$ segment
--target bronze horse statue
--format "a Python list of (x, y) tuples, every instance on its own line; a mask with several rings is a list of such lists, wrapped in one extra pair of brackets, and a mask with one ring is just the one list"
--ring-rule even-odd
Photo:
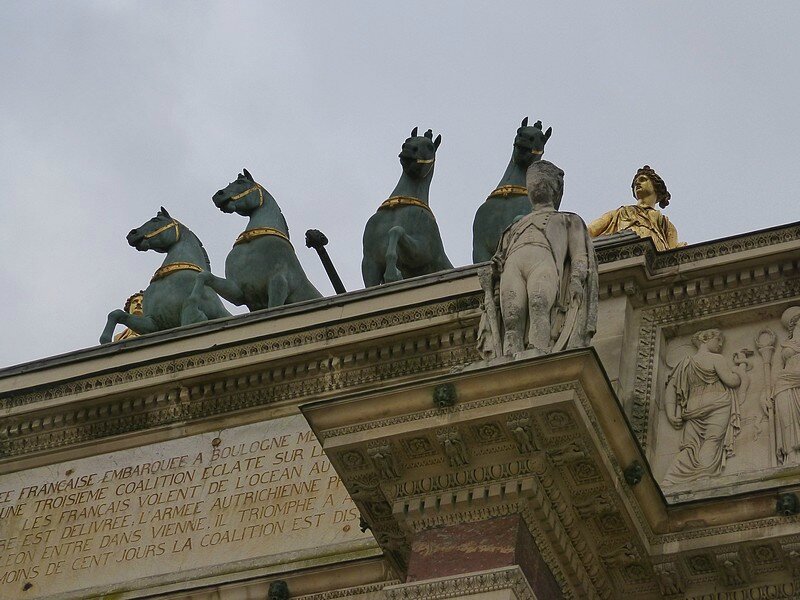
[(210, 273), (210, 260), (198, 237), (183, 224), (171, 217), (162, 206), (157, 215), (139, 227), (130, 231), (126, 238), (129, 244), (140, 251), (152, 250), (167, 254), (162, 264), (152, 277), (149, 285), (143, 292), (141, 316), (118, 309), (109, 313), (107, 323), (100, 338), (100, 344), (111, 343), (115, 326), (120, 322), (140, 335), (223, 317), (230, 316), (217, 295), (210, 290), (191, 298), (196, 280), (201, 273)]
[(399, 156), (403, 172), (390, 197), (381, 204), (376, 213), (367, 222), (363, 237), (362, 275), (366, 287), (374, 286), (452, 268), (452, 264), (445, 253), (435, 217), (429, 206), (429, 190), (434, 170), (435, 154), (441, 142), (441, 134), (434, 141), (431, 129), (419, 137), (416, 126), (402, 146)]
[(234, 305), (246, 305), (250, 311), (275, 307), (321, 297), (320, 293), (307, 278), (290, 241), (287, 223), (273, 196), (244, 169), (234, 182), (215, 193), (211, 200), (222, 212), (238, 214), (249, 218), (246, 228), (237, 238), (225, 261), (225, 278), (217, 277), (209, 271), (200, 274), (196, 279), (195, 292), (199, 297), (209, 288)]
[(525, 117), (517, 131), (513, 147), (512, 157), (503, 176), (495, 189), (478, 209), (473, 222), (473, 263), (489, 261), (496, 251), (501, 234), (516, 218), (531, 212), (531, 206), (526, 187), (526, 169), (534, 162), (541, 159), (547, 141), (552, 133), (552, 127), (542, 132), (542, 124), (539, 120), (532, 126), (528, 126), (528, 118)]

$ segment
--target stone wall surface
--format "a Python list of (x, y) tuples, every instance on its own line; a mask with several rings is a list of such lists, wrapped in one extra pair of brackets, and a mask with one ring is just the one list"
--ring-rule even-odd
[(70, 592), (81, 598), (103, 590), (131, 588), (133, 580), (145, 577), (153, 584), (213, 576), (235, 570), (324, 561), (326, 557), (370, 548), (375, 542), (358, 528), (358, 512), (301, 415), (295, 415), (37, 468), (0, 476), (0, 510), (2, 514), (3, 587), (6, 599), (43, 597)]

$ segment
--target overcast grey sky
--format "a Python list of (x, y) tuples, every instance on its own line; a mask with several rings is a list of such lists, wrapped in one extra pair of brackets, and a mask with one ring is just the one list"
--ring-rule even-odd
[(329, 251), (349, 291), (360, 288), (361, 237), (367, 219), (392, 190), (401, 172), (396, 154), (413, 126), (443, 134), (430, 196), (448, 255), (455, 266), (471, 261), (471, 223), (476, 209), (499, 180), (509, 160), (514, 133), (524, 115), (554, 128), (544, 156), (566, 170), (564, 207), (590, 220), (630, 200), (630, 182), (637, 167), (650, 163), (665, 180), (674, 200), (666, 211), (684, 240), (693, 243), (799, 220), (798, 92), (800, 88), (800, 2), (489, 2), (156, 2), (50, 2), (5, 0), (0, 5), (0, 197), (3, 211), (0, 226), (0, 367), (95, 345), (110, 310), (120, 306), (131, 292), (145, 287), (164, 255), (130, 249), (123, 236), (165, 207), (203, 240), (216, 274), (223, 275), (225, 256), (246, 220), (219, 212), (209, 198), (245, 167), (275, 196), (287, 219), (297, 253), (313, 283), (326, 295), (334, 293), (314, 252), (303, 245), (304, 230), (319, 227), (330, 237)]

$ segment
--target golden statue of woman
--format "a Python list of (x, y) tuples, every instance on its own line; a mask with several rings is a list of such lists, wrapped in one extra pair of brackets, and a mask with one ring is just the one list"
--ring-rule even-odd
[(638, 204), (622, 206), (606, 213), (588, 225), (588, 229), (592, 238), (628, 230), (635, 232), (638, 236), (651, 238), (657, 250), (661, 251), (679, 247), (686, 244), (678, 241), (678, 235), (675, 227), (662, 212), (655, 208), (656, 203), (663, 209), (668, 205), (671, 197), (663, 180), (650, 166), (646, 165), (637, 171), (631, 186)]

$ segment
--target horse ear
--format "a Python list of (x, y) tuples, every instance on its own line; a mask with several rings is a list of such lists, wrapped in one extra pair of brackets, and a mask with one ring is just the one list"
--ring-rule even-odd
[(172, 218), (171, 217), (167, 211), (162, 205), (158, 214), (164, 216), (168, 218)]
[(526, 127), (528, 124), (528, 118), (527, 116), (522, 120), (521, 125), (521, 127)]
[(251, 174), (245, 169), (243, 169), (243, 173), (246, 178), (252, 182), (254, 182), (254, 180)]
[(416, 127), (415, 126), (411, 132), (411, 136), (409, 137), (417, 137), (417, 134), (418, 128)]
[(437, 149), (438, 149), (442, 139), (441, 134), (439, 134), (434, 141), (434, 148)]
[(552, 133), (552, 127), (548, 127), (548, 128), (545, 133), (545, 140), (548, 140), (550, 137)]

